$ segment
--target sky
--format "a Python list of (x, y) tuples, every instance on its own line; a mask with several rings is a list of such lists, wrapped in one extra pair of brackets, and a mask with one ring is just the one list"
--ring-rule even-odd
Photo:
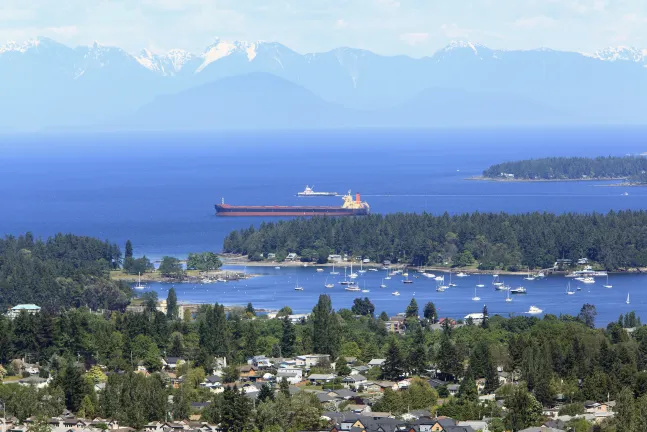
[(157, 53), (177, 48), (200, 52), (217, 38), (235, 40), (279, 42), (301, 53), (325, 51), (342, 46), (366, 49), (385, 55), (404, 54), (419, 57), (431, 54), (453, 40), (466, 40), (498, 49), (530, 49), (543, 47), (561, 50), (591, 52), (610, 46), (633, 46), (647, 49), (647, 0), (2, 0), (0, 11), (0, 41), (22, 41), (39, 36), (46, 36), (71, 46), (90, 44), (95, 41), (108, 45), (116, 45), (134, 54), (145, 48)]

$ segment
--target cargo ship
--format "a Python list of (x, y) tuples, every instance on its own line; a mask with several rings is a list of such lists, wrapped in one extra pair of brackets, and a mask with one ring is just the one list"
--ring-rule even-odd
[(339, 195), (335, 192), (316, 192), (312, 189), (315, 187), (311, 188), (308, 186), (306, 186), (304, 191), (303, 192), (299, 192), (298, 191), (297, 196), (302, 197), (311, 197), (332, 196), (336, 196)]
[(361, 201), (360, 194), (356, 194), (354, 201), (349, 190), (348, 194), (343, 196), (343, 204), (341, 207), (329, 206), (241, 206), (225, 204), (223, 199), (221, 203), (215, 205), (216, 213), (217, 216), (310, 216), (359, 216), (368, 215), (370, 211), (368, 203)]

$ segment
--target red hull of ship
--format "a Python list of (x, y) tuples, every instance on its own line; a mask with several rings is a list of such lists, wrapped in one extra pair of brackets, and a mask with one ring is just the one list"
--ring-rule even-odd
[(227, 217), (230, 216), (240, 216), (246, 217), (263, 216), (273, 216), (278, 217), (291, 216), (295, 217), (304, 216), (353, 216), (353, 213), (343, 212), (336, 213), (330, 212), (305, 212), (301, 213), (293, 212), (252, 212), (254, 213), (247, 212), (243, 212), (227, 211), (229, 212), (217, 213), (217, 216)]

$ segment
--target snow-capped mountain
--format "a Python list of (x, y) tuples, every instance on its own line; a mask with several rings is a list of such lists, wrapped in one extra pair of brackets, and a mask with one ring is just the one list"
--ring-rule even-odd
[(647, 64), (647, 49), (640, 49), (632, 47), (619, 46), (621, 47), (609, 47), (605, 49), (596, 51), (592, 56), (594, 58), (606, 61), (631, 61), (633, 62)]
[[(479, 44), (463, 41), (453, 42), (427, 57), (383, 56), (366, 50), (343, 48), (318, 53), (300, 54), (279, 43), (217, 40), (200, 54), (177, 49), (164, 53), (155, 53), (144, 49), (135, 56), (119, 48), (99, 44), (70, 48), (45, 37), (19, 43), (13, 42), (0, 46), (0, 93), (6, 103), (0, 106), (0, 127), (28, 128), (58, 125), (85, 125), (125, 116), (167, 94), (176, 93), (226, 78), (264, 73), (274, 75), (305, 89), (326, 102), (354, 110), (379, 110), (402, 106), (415, 99), (417, 106), (423, 106), (425, 98), (448, 97), (448, 90), (460, 92), (463, 101), (483, 92), (488, 93), (481, 100), (495, 101), (498, 94), (505, 95), (506, 103), (535, 103), (560, 110), (565, 117), (592, 122), (641, 123), (647, 107), (647, 60), (647, 50), (622, 47), (604, 49), (590, 55), (546, 49), (518, 51), (494, 50)], [(256, 89), (272, 80), (262, 80), (254, 84)], [(202, 107), (188, 107), (196, 111)]]

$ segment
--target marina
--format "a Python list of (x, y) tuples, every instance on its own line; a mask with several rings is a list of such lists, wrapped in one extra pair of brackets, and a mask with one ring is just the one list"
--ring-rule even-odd
[[(190, 303), (220, 303), (231, 306), (239, 305), (243, 306), (250, 302), (256, 307), (268, 310), (277, 310), (287, 305), (296, 313), (309, 313), (321, 293), (330, 295), (335, 309), (350, 308), (357, 297), (368, 297), (375, 306), (377, 315), (384, 310), (391, 316), (404, 311), (413, 297), (421, 308), (427, 302), (434, 301), (440, 317), (446, 316), (459, 319), (470, 313), (479, 312), (485, 304), (491, 314), (498, 314), (503, 316), (528, 315), (531, 305), (543, 311), (530, 314), (540, 317), (544, 314), (564, 314), (577, 315), (583, 303), (595, 304), (598, 314), (596, 322), (599, 327), (616, 320), (619, 314), (634, 311), (639, 315), (647, 316), (647, 299), (639, 294), (647, 284), (647, 274), (611, 274), (609, 280), (613, 285), (612, 289), (603, 288), (607, 278), (600, 278), (592, 284), (578, 286), (571, 283), (571, 294), (567, 294), (568, 279), (561, 275), (551, 275), (531, 281), (524, 280), (524, 275), (506, 275), (505, 286), (524, 287), (527, 292), (523, 295), (511, 295), (508, 289), (499, 290), (491, 283), (496, 279), (486, 274), (480, 275), (481, 285), (476, 274), (456, 280), (456, 287), (443, 286), (433, 278), (419, 277), (410, 284), (403, 284), (406, 277), (399, 274), (392, 276), (391, 287), (397, 286), (397, 290), (379, 289), (385, 284), (383, 272), (366, 272), (344, 286), (344, 271), (339, 275), (317, 272), (315, 267), (283, 267), (279, 270), (269, 266), (252, 268), (257, 277), (222, 284), (218, 283), (148, 283), (146, 289), (157, 291), (160, 298), (165, 298), (170, 287), (175, 286), (179, 301)], [(224, 270), (241, 271), (244, 267), (226, 266)], [(301, 287), (302, 291), (295, 292), (295, 287)], [(628, 292), (632, 293), (629, 304)]]

